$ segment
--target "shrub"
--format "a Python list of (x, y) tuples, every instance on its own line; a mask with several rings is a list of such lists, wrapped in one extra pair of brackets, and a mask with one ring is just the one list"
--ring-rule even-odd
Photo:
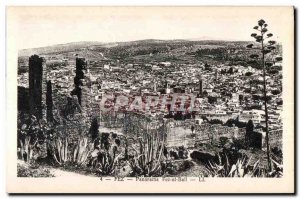
[(221, 124), (222, 126), (223, 122), (224, 121), (217, 119), (212, 119), (212, 121), (211, 119), (209, 123), (212, 124)]
[[(33, 115), (18, 115), (18, 132), (17, 136), (18, 144), (18, 158), (25, 161), (26, 162), (30, 162), (35, 155), (35, 153), (38, 149), (37, 145), (43, 143), (45, 138), (45, 134), (47, 131), (47, 124), (45, 120), (42, 120), (38, 121), (38, 119)], [(23, 122), (20, 121), (25, 121)]]
[[(116, 167), (122, 154), (121, 149), (122, 149), (121, 145), (121, 141), (117, 134), (111, 133), (102, 133), (101, 135), (101, 139), (100, 144), (92, 153), (92, 157), (91, 157), (89, 165), (94, 167), (98, 170), (101, 175), (110, 175), (114, 173), (115, 173)], [(125, 145), (126, 147), (126, 143), (125, 141)], [(125, 153), (124, 156), (125, 158)]]
[(17, 164), (17, 176), (20, 177), (54, 177), (53, 173), (52, 175), (49, 169), (45, 168), (36, 168), (33, 166), (21, 164)]
[(277, 147), (273, 147), (272, 146), (271, 151), (276, 157), (278, 157), (282, 159), (283, 155), (282, 151), (279, 147), (275, 146)]
[(107, 150), (105, 149), (101, 150), (98, 156), (98, 169), (100, 173), (100, 174), (105, 175), (109, 175), (114, 173), (118, 160), (120, 153), (118, 155), (117, 151), (117, 147), (115, 146), (113, 146), (111, 150)]

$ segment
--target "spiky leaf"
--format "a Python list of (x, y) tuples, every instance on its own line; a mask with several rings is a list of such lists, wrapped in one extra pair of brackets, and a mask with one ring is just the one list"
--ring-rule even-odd
[(271, 45), (273, 45), (277, 43), (275, 42), (277, 41), (271, 40), (267, 42)]
[(268, 50), (275, 50), (276, 48), (277, 47), (271, 46), (267, 46)]
[(267, 62), (264, 64), (268, 67), (270, 67), (274, 64), (270, 62)]
[(267, 54), (271, 52), (271, 50), (266, 49), (261, 51), (263, 52), (261, 53)]
[(258, 21), (258, 25), (261, 26), (265, 24), (265, 21), (262, 19)]

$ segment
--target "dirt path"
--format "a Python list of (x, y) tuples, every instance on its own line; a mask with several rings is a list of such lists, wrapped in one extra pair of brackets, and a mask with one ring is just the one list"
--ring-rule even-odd
[(50, 166), (40, 166), (39, 168), (35, 168), (33, 169), (29, 167), (31, 166), (23, 161), (19, 160), (17, 162), (18, 166), (22, 166), (22, 167), (27, 169), (28, 170), (38, 170), (42, 171), (43, 169), (47, 169), (55, 177), (72, 178), (80, 177), (81, 179), (83, 178), (87, 178), (91, 179), (92, 178), (96, 178), (96, 176), (88, 175), (86, 175), (70, 171), (68, 171), (58, 168), (54, 168)]
[(49, 168), (51, 174), (52, 174), (56, 177), (71, 178), (80, 177), (81, 179), (83, 178), (87, 178), (91, 179), (92, 178), (97, 178), (93, 176), (89, 176), (87, 175), (81, 174), (74, 172), (67, 171), (59, 169), (53, 168)]

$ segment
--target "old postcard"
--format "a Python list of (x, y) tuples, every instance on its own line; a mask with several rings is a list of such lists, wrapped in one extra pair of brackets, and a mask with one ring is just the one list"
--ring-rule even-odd
[(7, 7), (7, 126), (7, 192), (12, 193), (215, 193), (284, 193), (291, 194), (295, 192), (294, 91), (294, 7), (248, 7)]

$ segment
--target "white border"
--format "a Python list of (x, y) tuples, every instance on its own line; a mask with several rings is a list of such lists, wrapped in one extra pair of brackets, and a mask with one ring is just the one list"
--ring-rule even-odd
[[(46, 0), (42, 1), (36, 0), (29, 0), (25, 1), (19, 0), (11, 0), (9, 1), (5, 0), (0, 2), (0, 9), (1, 29), (0, 34), (1, 44), (1, 51), (0, 56), (1, 60), (0, 73), (0, 115), (0, 121), (2, 131), (0, 141), (0, 145), (2, 149), (0, 153), (0, 161), (3, 163), (5, 162), (6, 138), (5, 134), (8, 127), (5, 123), (6, 114), (5, 107), (6, 102), (5, 87), (6, 89), (5, 74), (6, 70), (5, 69), (6, 64), (5, 59), (6, 55), (5, 42), (5, 6), (8, 5), (171, 5), (236, 5), (293, 5), (299, 8), (300, 4), (298, 0), (253, 0), (249, 1), (225, 0), (221, 1), (215, 0), (202, 0), (204, 1), (188, 0), (149, 0), (140, 1), (134, 0), (128, 0), (124, 1), (120, 0), (107, 0), (99, 1), (87, 0), (83, 1), (77, 0), (68, 0), (63, 2), (59, 0)], [(0, 165), (0, 180), (1, 185), (0, 196), (5, 198), (9, 196), (5, 192), (5, 164), (1, 164)], [(298, 60), (299, 54), (299, 50), (295, 58)], [(297, 93), (299, 93), (299, 84), (297, 84)], [(297, 75), (298, 77), (300, 73), (298, 69)], [(299, 124), (300, 120), (298, 117), (297, 123)], [(299, 20), (297, 20), (297, 27), (299, 24)], [(297, 143), (299, 143), (299, 135), (298, 137)], [(297, 188), (299, 191), (299, 182)], [(299, 151), (296, 152), (299, 154)]]

